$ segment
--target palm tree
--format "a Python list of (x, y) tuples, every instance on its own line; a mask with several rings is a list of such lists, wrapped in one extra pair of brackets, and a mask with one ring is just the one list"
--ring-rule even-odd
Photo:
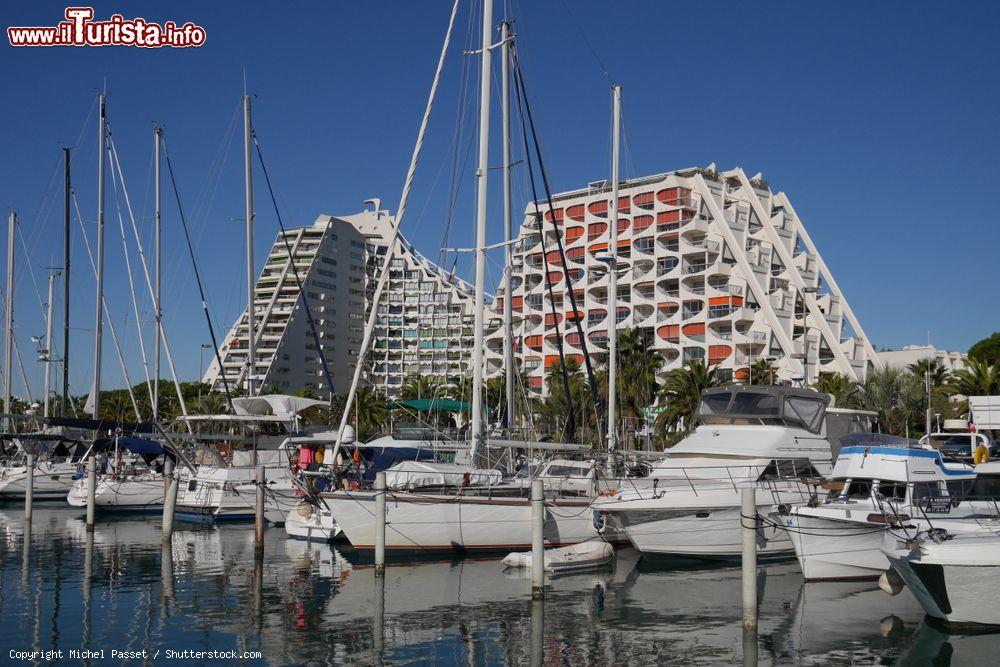
[(857, 394), (858, 384), (846, 375), (839, 373), (823, 373), (813, 387), (816, 391), (833, 395), (835, 399), (835, 407), (849, 407), (853, 399), (856, 403), (855, 395)]
[(911, 373), (902, 369), (889, 367), (882, 369), (873, 369), (869, 371), (858, 392), (862, 408), (878, 412), (882, 430), (888, 433), (898, 435), (906, 435), (912, 431), (922, 430), (924, 397), (923, 382)]
[(219, 392), (210, 392), (186, 402), (189, 413), (206, 415), (213, 414), (222, 414), (228, 412), (228, 403), (224, 395)]
[(772, 385), (776, 384), (777, 368), (773, 362), (767, 359), (761, 358), (755, 361), (750, 365), (749, 370), (750, 384), (757, 385)]
[[(619, 423), (622, 418), (633, 427), (656, 398), (659, 388), (658, 375), (665, 361), (663, 357), (653, 346), (641, 330), (633, 328), (617, 332), (617, 368), (616, 397), (619, 410)], [(600, 397), (606, 404), (608, 397), (608, 379), (606, 366), (595, 375)]]
[[(567, 433), (570, 413), (563, 381), (563, 364), (557, 361), (550, 366), (546, 377), (547, 397), (542, 404), (541, 409), (542, 420), (550, 435), (554, 438), (561, 441), (566, 438), (573, 439), (575, 434)], [(595, 434), (595, 416), (593, 402), (585, 376), (581, 369), (580, 362), (572, 358), (567, 358), (565, 366), (565, 371), (568, 378), (570, 396), (573, 404), (573, 415), (575, 423), (581, 437), (591, 436)]]
[(950, 396), (976, 396), (1000, 394), (1000, 367), (989, 365), (988, 361), (974, 358), (969, 358), (966, 363), (966, 367), (953, 373), (942, 386), (942, 391)]
[(675, 427), (681, 424), (690, 429), (700, 401), (702, 392), (707, 389), (726, 385), (718, 376), (718, 366), (708, 367), (702, 359), (693, 359), (685, 362), (684, 366), (667, 372), (660, 391), (660, 397), (664, 406), (657, 419), (657, 427), (664, 432), (669, 428)]
[(379, 435), (383, 434), (388, 424), (389, 412), (386, 397), (382, 391), (370, 386), (364, 386), (357, 389), (353, 406), (352, 406), (350, 423), (356, 424), (356, 436), (359, 442), (365, 442)]
[(438, 378), (431, 376), (417, 374), (408, 376), (400, 391), (400, 399), (405, 401), (425, 399), (444, 398), (445, 391), (442, 383)]
[(948, 372), (941, 361), (935, 357), (928, 357), (919, 360), (907, 366), (908, 370), (922, 382), (929, 383), (932, 391), (944, 384), (948, 377)]

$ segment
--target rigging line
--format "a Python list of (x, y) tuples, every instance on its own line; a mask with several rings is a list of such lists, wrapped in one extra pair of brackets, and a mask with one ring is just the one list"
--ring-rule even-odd
[[(118, 182), (114, 168), (111, 172), (112, 186), (119, 225), (126, 270), (138, 337), (140, 355), (151, 405), (155, 402), (141, 322), (135, 290), (131, 263), (119, 197)], [(108, 154), (109, 163), (113, 163), (113, 153), (109, 143)], [(109, 128), (109, 141), (111, 133)]]
[(289, 241), (287, 232), (274, 193), (269, 173), (263, 156), (261, 144), (255, 129), (251, 125), (251, 133), (267, 188), (273, 205), (281, 236), (304, 309), (308, 325), (319, 357), (329, 393), (329, 402), (331, 411), (335, 409), (337, 402), (333, 381), (324, 351), (324, 347), (319, 338), (312, 313), (300, 274), (296, 262), (295, 254)]
[(598, 64), (604, 76), (611, 82), (612, 80), (608, 69), (600, 57), (576, 18), (572, 13), (564, 0), (559, 0), (562, 6), (582, 38), (584, 42)]
[[(535, 223), (541, 234), (542, 269), (545, 275), (546, 290), (549, 297), (555, 331), (556, 345), (559, 358), (563, 389), (567, 406), (567, 417), (564, 434), (570, 441), (575, 440), (576, 432), (575, 410), (572, 396), (561, 331), (554, 299), (554, 291), (549, 268), (546, 248), (543, 217), (537, 204), (538, 200), (533, 164), (528, 146), (527, 127), (523, 117), (524, 111), (522, 100), (522, 93), (518, 78), (514, 76), (515, 95), (517, 102), (518, 113), (521, 118), (520, 124), (527, 170), (530, 179)], [(554, 210), (550, 204), (549, 215), (554, 228), (556, 224)], [(567, 270), (565, 258), (562, 258), (563, 270)]]
[[(108, 141), (110, 150), (113, 157), (113, 166), (117, 168), (118, 178), (121, 183), (128, 212), (149, 297), (154, 307), (157, 305), (156, 292), (153, 286), (143, 246), (125, 182), (123, 172), (117, 151), (116, 144), (109, 128), (108, 133)], [(182, 414), (187, 415), (186, 405), (174, 365), (170, 348), (161, 317), (157, 325), (158, 332), (163, 344), (163, 348), (173, 379)], [(127, 248), (124, 239), (124, 229), (122, 229), (123, 239), (123, 245), (126, 249), (126, 262), (129, 267)], [(138, 327), (138, 305), (136, 305), (136, 315)], [(114, 169), (112, 169), (112, 175), (114, 183)], [(146, 355), (143, 350), (144, 365)], [(131, 286), (131, 269), (129, 269)], [(162, 313), (162, 303), (160, 309)], [(133, 301), (135, 297), (133, 293)]]
[[(568, 271), (569, 266), (563, 245), (562, 236), (555, 220), (555, 210), (551, 190), (543, 161), (535, 125), (528, 100), (522, 71), (517, 54), (516, 44), (511, 50), (515, 74), (523, 97), (524, 107), (532, 137), (538, 162), (538, 166), (552, 219), (552, 225), (555, 235), (557, 246), (566, 275), (567, 287), (576, 327), (580, 340), (593, 402), (598, 432), (603, 433), (601, 426), (601, 413), (595, 374), (587, 343), (587, 339), (583, 331), (575, 296), (572, 281)], [(614, 319), (609, 324), (609, 330), (617, 326), (617, 313), (614, 313)]]
[[(138, 423), (143, 420), (132, 388), (133, 384), (130, 378), (110, 309), (106, 297), (102, 297), (103, 317), (107, 320), (126, 385)], [(73, 201), (89, 261), (95, 278), (98, 272), (84, 222), (80, 212), (75, 190), (70, 190)]]
[[(231, 410), (235, 413), (227, 377), (221, 358), (216, 335), (206, 301), (205, 294), (192, 244), (187, 221), (185, 216), (165, 138), (161, 136), (160, 139), (172, 187), (175, 197), (187, 247), (200, 297), (202, 309), (207, 323), (215, 357), (222, 380), (227, 402)], [(203, 378), (199, 378), (200, 383)]]
[(352, 405), (364, 365), (364, 357), (367, 355), (378, 314), (378, 306), (390, 273), (389, 267), (399, 245), (400, 231), (416, 169), (422, 149), (441, 74), (452, 35), (456, 16), (460, 0), (454, 0), (444, 41), (429, 94), (406, 176), (395, 223), (393, 227), (386, 254), (380, 269), (381, 273), (372, 298), (372, 304), (359, 351), (359, 359), (355, 367), (350, 388), (345, 399), (332, 458), (335, 462), (340, 450)]

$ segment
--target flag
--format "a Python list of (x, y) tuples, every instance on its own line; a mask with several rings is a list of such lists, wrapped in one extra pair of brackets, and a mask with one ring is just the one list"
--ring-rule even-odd
[(976, 433), (977, 430), (973, 415), (973, 410), (970, 404), (968, 415), (968, 429), (970, 433)]
[(456, 275), (457, 257), (452, 268), (448, 279), (449, 283), (454, 284), (457, 278)]

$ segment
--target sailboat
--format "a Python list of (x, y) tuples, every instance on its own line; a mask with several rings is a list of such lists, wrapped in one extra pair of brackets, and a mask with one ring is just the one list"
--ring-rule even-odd
[[(507, 551), (529, 548), (531, 541), (531, 508), (526, 485), (520, 481), (493, 483), (488, 474), (482, 483), (473, 483), (473, 478), (483, 472), (471, 466), (452, 471), (439, 466), (437, 471), (428, 471), (424, 489), (417, 489), (411, 481), (393, 486), (391, 479), (387, 512), (386, 548), (403, 551)], [(470, 443), (470, 458), (473, 464), (497, 458), (498, 451), (519, 451), (570, 450), (575, 446), (492, 439), (485, 433), (482, 388), (484, 377), (483, 355), (485, 298), (487, 179), (489, 168), (489, 144), (491, 49), (500, 47), (503, 59), (504, 127), (505, 132), (504, 171), (509, 174), (509, 73), (512, 37), (507, 23), (502, 24), (500, 44), (492, 45), (492, 0), (483, 0), (481, 75), (475, 261), (475, 315)], [(584, 463), (579, 474), (586, 486), (565, 494), (558, 488), (565, 485), (567, 474), (541, 476), (546, 483), (544, 538), (549, 546), (566, 546), (601, 537), (591, 509), (592, 497), (612, 489), (616, 482), (607, 475), (591, 472), (598, 462)], [(356, 549), (373, 549), (375, 541), (374, 492), (363, 489), (343, 489), (319, 494), (340, 529)], [(407, 180), (400, 209), (401, 218), (444, 56), (443, 50)], [(361, 367), (358, 363), (334, 454), (336, 460)], [(508, 402), (511, 398), (512, 353), (507, 342)], [(505, 179), (505, 215), (510, 216), (509, 179)], [(373, 321), (370, 317), (361, 350), (368, 349)], [(385, 272), (372, 300), (379, 300)], [(445, 43), (445, 51), (454, 21), (454, 10)], [(611, 542), (618, 538), (610, 531), (603, 536)], [(536, 205), (537, 217), (541, 218), (540, 206)], [(617, 189), (617, 173), (612, 188)], [(621, 90), (616, 86), (616, 101)], [(505, 307), (505, 321), (510, 324)]]

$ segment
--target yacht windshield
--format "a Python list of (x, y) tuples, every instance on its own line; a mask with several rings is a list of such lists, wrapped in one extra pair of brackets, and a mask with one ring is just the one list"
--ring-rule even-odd
[(814, 392), (790, 391), (774, 387), (763, 387), (759, 389), (741, 388), (706, 392), (702, 397), (698, 413), (699, 421), (704, 424), (763, 424), (795, 426), (818, 434), (822, 427), (828, 398)]

